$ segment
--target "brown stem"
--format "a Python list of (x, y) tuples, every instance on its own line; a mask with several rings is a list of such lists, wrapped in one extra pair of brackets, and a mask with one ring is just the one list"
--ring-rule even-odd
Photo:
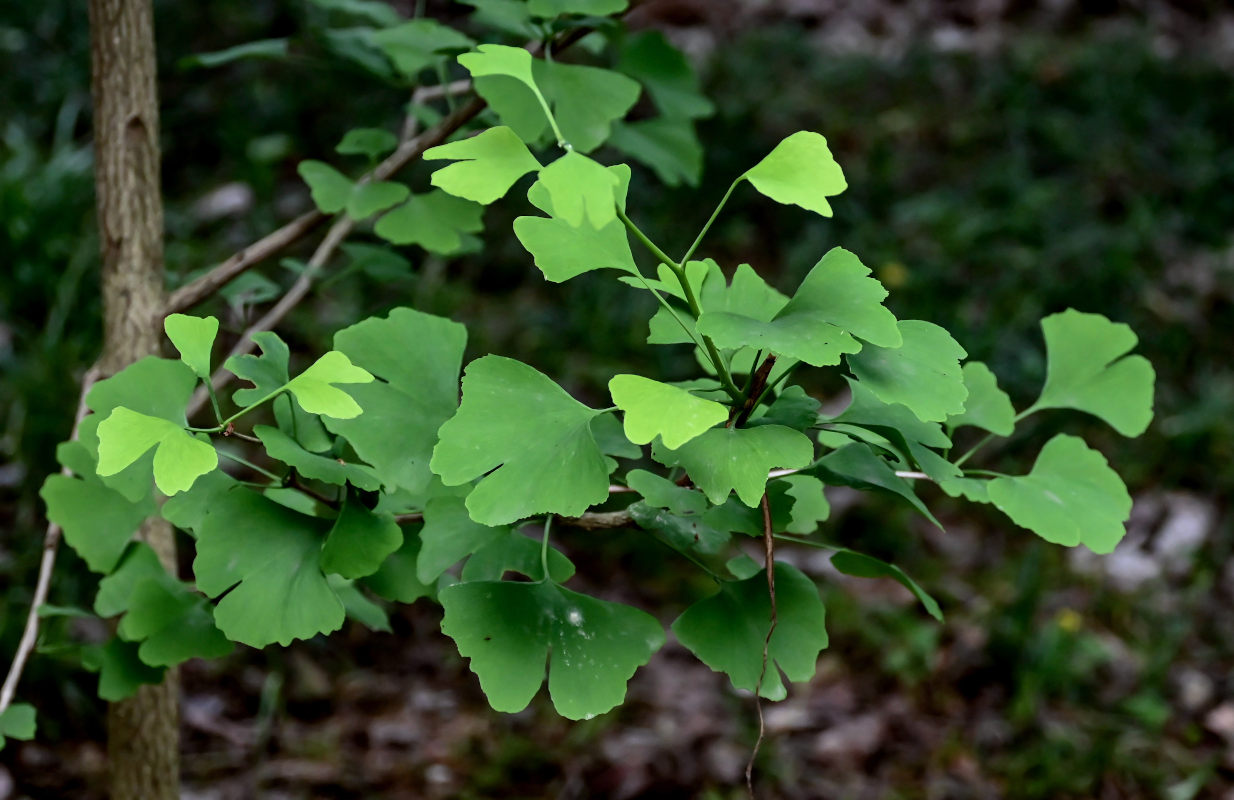
[(761, 688), (768, 668), (770, 640), (777, 626), (778, 619), (775, 587), (774, 536), (768, 496), (765, 492), (761, 501), (764, 530), (765, 569), (767, 579), (770, 609), (770, 618), (768, 630), (763, 644), (761, 669), (755, 692), (756, 707), (759, 725), (758, 735), (745, 770), (746, 785), (749, 797), (753, 800), (754, 796), (753, 781), (753, 768), (766, 732), (762, 701)]

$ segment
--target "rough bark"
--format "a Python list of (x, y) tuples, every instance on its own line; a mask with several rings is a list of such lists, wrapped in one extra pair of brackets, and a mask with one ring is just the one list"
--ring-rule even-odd
[[(163, 269), (163, 220), (160, 187), (158, 114), (151, 0), (90, 0), (97, 206), (102, 259), (102, 288), (104, 311), (104, 340), (100, 369), (106, 376), (145, 356), (158, 353), (161, 340), (161, 316), (165, 301)], [(162, 684), (144, 687), (133, 698), (111, 705), (108, 721), (112, 800), (175, 800), (179, 795), (178, 678), (172, 669)], [(171, 528), (162, 520), (149, 520), (138, 533), (157, 552), (165, 567), (175, 574), (175, 546)]]

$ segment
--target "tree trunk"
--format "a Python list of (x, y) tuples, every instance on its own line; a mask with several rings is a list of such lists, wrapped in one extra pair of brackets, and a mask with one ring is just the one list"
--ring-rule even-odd
[[(165, 299), (163, 268), (163, 219), (161, 202), (158, 133), (159, 127), (151, 0), (89, 0), (92, 59), (97, 207), (102, 259), (102, 290), (104, 309), (104, 334), (101, 370), (104, 377), (147, 355), (158, 354), (161, 341), (161, 317)], [(176, 800), (179, 795), (178, 675), (172, 668), (160, 685), (143, 687), (133, 698), (111, 705), (108, 721), (112, 800)], [(168, 570), (176, 575), (174, 538), (169, 525), (158, 518), (145, 522), (138, 535), (150, 544)]]

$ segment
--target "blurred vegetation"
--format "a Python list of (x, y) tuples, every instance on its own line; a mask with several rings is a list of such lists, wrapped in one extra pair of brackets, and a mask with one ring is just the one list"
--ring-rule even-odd
[[(701, 189), (664, 189), (650, 174), (635, 175), (630, 202), (657, 238), (683, 250), (728, 184), (783, 136), (804, 127), (826, 134), (850, 182), (825, 223), (738, 191), (705, 249), (729, 268), (746, 261), (787, 289), (833, 244), (856, 251), (892, 291), (889, 304), (898, 317), (935, 320), (993, 369), (1021, 407), (1032, 400), (1045, 370), (1037, 319), (1071, 305), (1131, 324), (1158, 373), (1157, 421), (1143, 438), (1127, 442), (1086, 419), (1042, 414), (1031, 443), (1057, 428), (1087, 428), (1136, 493), (1183, 488), (1207, 498), (1223, 513), (1188, 574), (1130, 594), (1068, 570), (1066, 557), (980, 513), (946, 516), (967, 532), (942, 545), (902, 513), (858, 506), (842, 516), (833, 535), (895, 560), (947, 601), (948, 624), (940, 628), (911, 608), (825, 588), (837, 658), (866, 703), (900, 692), (923, 714), (951, 720), (959, 754), (980, 745), (983, 769), (1009, 797), (1200, 797), (1221, 749), (1193, 711), (1177, 710), (1173, 668), (1187, 664), (1223, 686), (1234, 673), (1223, 573), (1234, 543), (1226, 498), (1234, 496), (1234, 374), (1228, 354), (1234, 304), (1234, 77), (1199, 53), (1156, 56), (1147, 31), (1114, 37), (1018, 35), (994, 55), (915, 49), (897, 60), (821, 52), (795, 27), (767, 26), (724, 42), (701, 66), (719, 113), (699, 129), (708, 155)], [(89, 130), (88, 44), (85, 14), (75, 3), (10, 4), (0, 16), (0, 95), (9, 101), (0, 128), (0, 394), (0, 652), (12, 653), (28, 603), (43, 523), (37, 492), (70, 425), (78, 378), (96, 355), (99, 326)], [(351, 126), (400, 126), (407, 97), (331, 52), (321, 30), (342, 20), (308, 4), (255, 0), (187, 4), (156, 2), (160, 53), (169, 280), (181, 283), (308, 207), (294, 164), (306, 157), (333, 159), (333, 146)], [(545, 283), (506, 230), (522, 206), (517, 193), (489, 213), (485, 249), (448, 262), (409, 249), (412, 271), (381, 284), (353, 272), (332, 279), (280, 329), (295, 351), (321, 350), (337, 327), (405, 303), (469, 323), (472, 354), (494, 351), (524, 358), (587, 398), (599, 399), (612, 372), (633, 367), (680, 378), (693, 367), (689, 354), (644, 345), (648, 300), (595, 273), (561, 286)], [(605, 727), (533, 729), (523, 722), (515, 738), (483, 749), (475, 790), (490, 797), (506, 786), (544, 783), (555, 772), (540, 748), (549, 736), (556, 762), (585, 756)], [(46, 737), (99, 735), (91, 683), (43, 659), (22, 686), (41, 701)], [(294, 275), (272, 263), (239, 282), (210, 308), (233, 334)], [(186, 55), (283, 35), (293, 38), (290, 60), (238, 62), (212, 70), (180, 66)], [(79, 562), (63, 555), (52, 602), (88, 605), (93, 583)], [(628, 552), (628, 536), (579, 561), (610, 559), (641, 575), (656, 572), (657, 558)], [(768, 774), (791, 780), (794, 743), (786, 737), (761, 762)], [(205, 211), (204, 196), (233, 183), (246, 199), (226, 214)], [(960, 731), (992, 708), (1002, 725), (983, 739), (965, 740)], [(914, 798), (917, 762), (902, 752), (895, 791)], [(1025, 465), (1032, 453), (1016, 439), (989, 456)]]

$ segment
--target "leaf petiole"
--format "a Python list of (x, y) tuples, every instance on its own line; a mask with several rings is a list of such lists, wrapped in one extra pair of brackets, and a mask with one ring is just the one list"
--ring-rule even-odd
[(541, 561), (543, 576), (543, 581), (548, 582), (550, 578), (548, 552), (549, 554), (549, 539), (553, 515), (549, 514), (545, 519), (541, 545)]
[(706, 234), (719, 215), (737, 186), (746, 176), (742, 175), (732, 182), (730, 186), (711, 215), (702, 228), (694, 241), (686, 252), (681, 258), (680, 263), (685, 264), (697, 250)]

